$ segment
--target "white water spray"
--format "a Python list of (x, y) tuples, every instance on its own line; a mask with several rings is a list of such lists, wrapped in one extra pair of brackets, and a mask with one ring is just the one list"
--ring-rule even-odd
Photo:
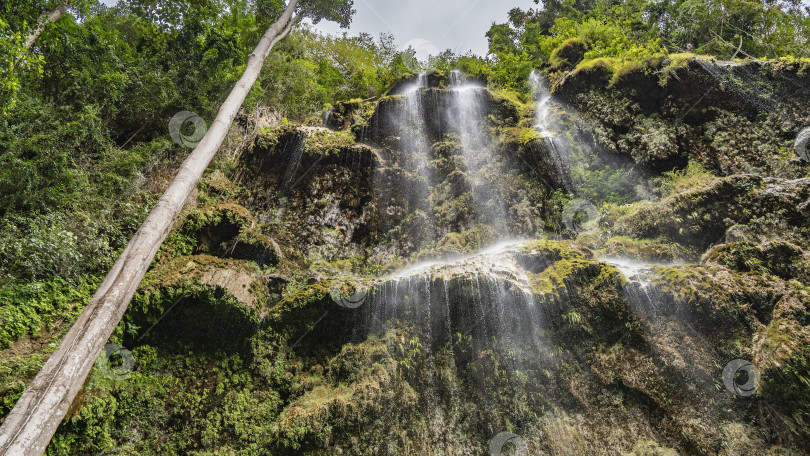
[(549, 128), (549, 118), (552, 96), (541, 74), (534, 70), (530, 75), (529, 81), (531, 89), (534, 93), (537, 100), (537, 119), (535, 124), (537, 129), (543, 137), (552, 137), (553, 135)]
[(529, 83), (537, 101), (537, 116), (535, 128), (544, 142), (548, 157), (556, 169), (556, 173), (564, 189), (569, 192), (574, 191), (574, 186), (571, 180), (569, 168), (570, 168), (570, 156), (562, 154), (568, 149), (560, 148), (556, 140), (556, 136), (551, 129), (552, 122), (550, 117), (550, 113), (552, 102), (552, 97), (546, 82), (541, 74), (534, 70), (530, 75), (529, 79)]

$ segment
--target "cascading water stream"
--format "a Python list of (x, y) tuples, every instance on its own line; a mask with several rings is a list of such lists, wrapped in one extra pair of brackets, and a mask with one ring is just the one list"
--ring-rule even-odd
[[(491, 97), (486, 87), (465, 80), (460, 71), (452, 71), (446, 78), (447, 88), (441, 87), (440, 76), (421, 73), (414, 80), (398, 89), (397, 96), (388, 98), (378, 106), (370, 126), (372, 137), (393, 154), (390, 162), (405, 172), (405, 176), (418, 176), (418, 183), (408, 178), (408, 189), (396, 188), (390, 190), (404, 195), (414, 204), (406, 210), (412, 213), (415, 206), (430, 214), (437, 207), (426, 207), (433, 197), (446, 201), (470, 197), (463, 203), (469, 210), (468, 215), (460, 216), (454, 223), (459, 224), (454, 229), (458, 231), (472, 228), (477, 224), (492, 226), (506, 237), (510, 231), (506, 216), (509, 205), (496, 183), (501, 172), (495, 159), (488, 126)], [(447, 165), (443, 170), (440, 163)]]
[[(422, 73), (378, 105), (369, 127), (371, 139), (380, 143), (386, 167), (377, 170), (375, 185), (381, 201), (401, 201), (400, 214), (414, 214), (418, 211), (428, 219), (428, 224), (432, 224), (433, 212), (429, 204), (431, 188), (437, 184), (436, 177), (430, 164), (431, 141), (428, 134), (429, 124), (426, 114), (428, 77), (427, 73)], [(433, 241), (433, 237), (417, 240), (412, 247), (417, 249), (418, 243)], [(426, 236), (436, 236), (431, 230), (425, 230)]]
[(404, 143), (403, 145), (410, 153), (419, 175), (427, 178), (430, 183), (432, 180), (432, 176), (427, 175), (427, 166), (430, 142), (427, 136), (427, 122), (425, 115), (423, 89), (427, 87), (427, 75), (424, 73), (420, 73), (414, 83), (405, 90), (406, 104), (404, 128), (410, 129), (401, 138)]
[(450, 101), (446, 114), (451, 130), (460, 136), (466, 159), (472, 167), (469, 171), (477, 171), (484, 165), (489, 162), (490, 151), (486, 150), (488, 143), (485, 132), (486, 110), (485, 112), (487, 89), (479, 85), (464, 83), (459, 72), (455, 69), (450, 75)]
[(529, 80), (530, 86), (535, 95), (537, 102), (537, 119), (535, 127), (539, 133), (548, 155), (556, 170), (560, 182), (566, 191), (571, 192), (573, 189), (569, 170), (570, 164), (562, 154), (561, 149), (557, 143), (556, 136), (551, 127), (550, 113), (552, 96), (542, 75), (538, 71), (533, 71), (530, 76)]
[(449, 132), (457, 134), (460, 140), (464, 164), (468, 172), (473, 190), (473, 201), (480, 220), (497, 227), (499, 232), (508, 233), (508, 226), (503, 225), (506, 219), (507, 205), (494, 186), (492, 176), (498, 174), (494, 169), (493, 152), (487, 133), (487, 113), (488, 93), (486, 88), (478, 84), (465, 82), (459, 70), (453, 70), (448, 77), (450, 86), (448, 90), (449, 98), (444, 114)]
[(419, 330), (429, 343), (424, 349), (431, 354), (452, 340), (455, 334), (470, 335), (479, 348), (488, 347), (492, 336), (506, 345), (519, 344), (533, 345), (539, 342), (534, 326), (544, 319), (538, 314), (532, 320), (525, 317), (541, 311), (528, 284), (526, 272), (518, 262), (517, 257), (522, 241), (505, 241), (472, 255), (419, 263), (377, 281), (365, 308), (369, 332), (381, 334), (387, 329), (386, 322), (410, 323)]
[(651, 274), (653, 265), (633, 260), (618, 258), (608, 258), (602, 260), (616, 267), (623, 275), (627, 281), (624, 290), (627, 299), (634, 311), (648, 315), (654, 323), (658, 320), (658, 311), (656, 301), (654, 297)]
[[(672, 301), (673, 296), (666, 296), (654, 283), (655, 267), (674, 267), (678, 263), (646, 263), (628, 259), (618, 258), (604, 258), (603, 262), (613, 265), (620, 271), (627, 281), (623, 288), (625, 298), (630, 308), (638, 318), (645, 326), (643, 332), (654, 339), (666, 334), (665, 325), (678, 325), (684, 327), (680, 334), (688, 334), (697, 338), (697, 332), (690, 324), (690, 319), (676, 308), (680, 306), (677, 301), (667, 306), (663, 306), (662, 303)], [(666, 350), (672, 350), (668, 346)]]
[(541, 76), (538, 72), (533, 71), (530, 76), (530, 85), (535, 94), (537, 101), (537, 117), (536, 126), (542, 137), (550, 137), (554, 135), (549, 130), (548, 120), (552, 96)]

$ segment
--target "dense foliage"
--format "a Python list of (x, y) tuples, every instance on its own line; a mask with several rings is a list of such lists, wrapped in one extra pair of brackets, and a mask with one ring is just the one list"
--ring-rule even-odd
[[(182, 149), (168, 141), (166, 122), (176, 111), (189, 110), (210, 121), (243, 69), (248, 54), (282, 6), (279, 1), (205, 0), (191, 2), (135, 1), (108, 7), (93, 1), (75, 3), (68, 13), (44, 31), (29, 53), (22, 46), (41, 9), (54, 6), (40, 2), (5, 3), (0, 26), (3, 83), (0, 87), (4, 112), (0, 125), (0, 279), (11, 280), (54, 274), (61, 276), (101, 271), (106, 261), (125, 241), (144, 214), (144, 177), (175, 161)], [(245, 119), (260, 105), (282, 116), (298, 118), (320, 111), (335, 100), (379, 96), (396, 76), (407, 70), (396, 53), (391, 36), (325, 37), (303, 27), (277, 46), (266, 64), (264, 73), (245, 104)], [(327, 14), (332, 3), (304, 2), (310, 16), (345, 22), (351, 9)], [(112, 245), (102, 253), (90, 246), (100, 234), (94, 226), (104, 226)], [(53, 242), (37, 236), (59, 236), (63, 229), (72, 236), (72, 242)], [(54, 231), (34, 228), (45, 225), (58, 228)], [(56, 268), (49, 263), (73, 260)], [(32, 248), (40, 253), (30, 257)]]
[(584, 43), (584, 58), (617, 57), (629, 59), (683, 52), (712, 55), (722, 58), (751, 56), (755, 58), (796, 57), (810, 57), (810, 14), (799, 0), (773, 1), (712, 0), (708, 1), (682, 0), (554, 0), (544, 2), (543, 8), (523, 10), (517, 8), (510, 11), (508, 23), (494, 24), (487, 34), (490, 54), (493, 59), (493, 79), (504, 85), (518, 85), (525, 80), (532, 68), (547, 63), (560, 63), (560, 52), (571, 46), (574, 39)]

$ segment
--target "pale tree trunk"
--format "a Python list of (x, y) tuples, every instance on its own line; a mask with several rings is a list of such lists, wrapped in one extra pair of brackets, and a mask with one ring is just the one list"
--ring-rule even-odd
[(247, 94), (255, 82), (266, 58), (274, 45), (288, 34), (301, 15), (292, 16), (299, 0), (291, 0), (278, 21), (271, 25), (249, 57), (245, 71), (221, 107), (208, 132), (180, 168), (176, 177), (129, 243), (76, 322), (32, 382), (28, 386), (0, 428), (0, 455), (41, 456), (76, 396), (81, 389), (96, 359), (122, 317), (159, 248), (168, 234), (183, 206), (223, 142), (230, 127)]
[(36, 27), (27, 38), (25, 48), (30, 49), (33, 44), (48, 25), (57, 21), (65, 12), (70, 2), (71, 1), (63, 1), (54, 9), (43, 12), (39, 18)]

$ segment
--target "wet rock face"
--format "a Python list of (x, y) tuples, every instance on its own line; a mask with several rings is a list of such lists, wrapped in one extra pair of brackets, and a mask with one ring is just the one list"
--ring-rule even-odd
[(313, 249), (318, 249), (327, 256), (362, 248), (371, 241), (374, 208), (373, 195), (374, 174), (379, 161), (371, 149), (357, 144), (345, 134), (315, 129), (291, 129), (272, 132), (265, 141), (258, 140), (245, 160), (246, 164), (244, 182), (249, 191), (243, 202), (255, 211), (257, 219), (263, 226), (263, 235), (270, 237), (293, 257), (298, 257)]
[[(638, 238), (656, 238), (662, 236), (682, 244), (694, 246), (702, 252), (712, 245), (724, 242), (728, 230), (735, 226), (753, 224), (748, 230), (748, 236), (761, 239), (783, 236), (789, 239), (796, 238), (791, 227), (801, 227), (807, 223), (803, 204), (810, 195), (810, 179), (789, 180), (774, 178), (765, 178), (755, 175), (738, 175), (724, 178), (712, 178), (696, 188), (670, 196), (663, 204), (643, 204), (617, 222), (615, 232)], [(773, 219), (767, 226), (757, 226), (762, 218)], [(801, 236), (795, 240), (803, 246), (808, 241)], [(780, 219), (784, 228), (768, 226), (773, 223), (778, 226)]]
[[(330, 426), (327, 438), (313, 431), (301, 436), (302, 451), (317, 454), (325, 438), (335, 447), (372, 445), (372, 434), (387, 432), (384, 417), (396, 416), (398, 434), (387, 437), (392, 454), (406, 449), (462, 454), (465, 448), (486, 448), (487, 437), (473, 443), (461, 436), (494, 435), (504, 420), (519, 422), (520, 436), (536, 453), (565, 454), (573, 446), (590, 454), (613, 454), (646, 442), (684, 454), (716, 454), (726, 444), (797, 448), (798, 436), (781, 435), (777, 444), (768, 444), (757, 432), (745, 438), (733, 433), (728, 423), (740, 426), (763, 411), (718, 385), (723, 366), (737, 357), (774, 360), (760, 363), (764, 379), (783, 371), (775, 366), (802, 350), (776, 334), (790, 327), (800, 331), (794, 337), (804, 341), (806, 326), (794, 315), (798, 290), (767, 278), (752, 276), (741, 279), (724, 267), (665, 266), (639, 269), (630, 277), (573, 243), (543, 241), (501, 246), (475, 256), (426, 262), (374, 282), (359, 307), (339, 310), (318, 334), (331, 334), (330, 342), (357, 340), (363, 343), (345, 343), (329, 362), (324, 388), (305, 393), (290, 403), (281, 417), (285, 429), (304, 424), (319, 430)], [(334, 419), (341, 409), (363, 424), (368, 432), (357, 435)], [(308, 311), (290, 301), (279, 320), (290, 324)], [(768, 380), (759, 384), (763, 395), (777, 394), (782, 383)], [(776, 418), (787, 404), (773, 400), (767, 413)], [(739, 340), (762, 341), (740, 354)], [(319, 305), (328, 310), (332, 297), (323, 294)], [(316, 337), (302, 353), (325, 341)], [(316, 400), (330, 411), (311, 406)], [(624, 430), (607, 441), (604, 435)], [(419, 409), (418, 418), (405, 411)], [(556, 411), (537, 416), (536, 410)], [(760, 294), (769, 288), (775, 292), (768, 296)], [(326, 290), (320, 283), (312, 289)]]
[(496, 122), (500, 126), (516, 122), (517, 110), (505, 99), (498, 99), (486, 89), (471, 85), (458, 75), (429, 74), (420, 77), (421, 88), (413, 78), (402, 86), (403, 95), (392, 95), (375, 102), (370, 112), (367, 104), (348, 103), (334, 107), (333, 117), (343, 113), (351, 118), (349, 124), (336, 125), (340, 131), (302, 127), (280, 127), (258, 138), (253, 147), (242, 159), (247, 172), (242, 179), (249, 191), (242, 203), (252, 208), (260, 224), (267, 225), (264, 234), (284, 244), (296, 244), (297, 256), (310, 251), (331, 260), (348, 253), (372, 252), (374, 262), (389, 263), (393, 255), (406, 256), (427, 248), (435, 248), (444, 236), (491, 226), (519, 235), (530, 235), (537, 230), (536, 218), (548, 192), (535, 190), (534, 178), (514, 169), (515, 151), (502, 145), (492, 129)]
[[(389, 137), (399, 137), (416, 134), (419, 129), (423, 129), (430, 143), (439, 140), (449, 133), (459, 133), (458, 120), (467, 117), (474, 116), (480, 129), (485, 127), (486, 117), (495, 110), (491, 95), (485, 88), (478, 89), (470, 88), (462, 90), (427, 88), (421, 88), (408, 95), (399, 95), (381, 99), (369, 123), (369, 140), (378, 143)], [(469, 112), (469, 107), (459, 100), (463, 98), (474, 98), (467, 105), (475, 103), (480, 112)]]
[(557, 87), (556, 96), (573, 104), (582, 113), (599, 124), (601, 145), (660, 171), (681, 167), (690, 159), (697, 160), (710, 170), (721, 175), (755, 172), (789, 178), (800, 177), (807, 166), (797, 162), (786, 166), (780, 158), (783, 149), (792, 148), (800, 132), (810, 124), (810, 109), (805, 101), (810, 97), (810, 77), (796, 65), (781, 66), (775, 62), (727, 63), (692, 58), (679, 66), (668, 60), (647, 63), (656, 71), (630, 71), (616, 82), (608, 68), (596, 66), (593, 70), (577, 72)]

